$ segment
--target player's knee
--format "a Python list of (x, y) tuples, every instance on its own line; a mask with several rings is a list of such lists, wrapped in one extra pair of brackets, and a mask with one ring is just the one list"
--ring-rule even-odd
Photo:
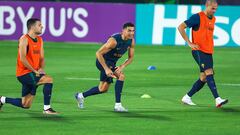
[(31, 106), (31, 104), (27, 103), (22, 103), (22, 108), (27, 109), (29, 109)]
[(47, 83), (53, 83), (53, 78), (51, 77), (47, 77), (46, 82)]
[(213, 69), (211, 68), (206, 70), (203, 72), (207, 75), (213, 75)]
[(118, 79), (123, 81), (125, 78), (125, 76), (122, 72), (119, 77), (120, 78)]
[(99, 91), (102, 93), (104, 93), (108, 91), (108, 88), (102, 87), (104, 88), (99, 88)]
[(100, 85), (99, 87), (99, 91), (102, 93), (107, 92), (109, 87), (108, 85)]
[(206, 82), (206, 75), (200, 75), (200, 79), (202, 82)]

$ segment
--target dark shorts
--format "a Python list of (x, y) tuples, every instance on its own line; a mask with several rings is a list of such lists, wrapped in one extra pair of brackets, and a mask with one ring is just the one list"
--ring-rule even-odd
[[(100, 72), (100, 81), (111, 83), (113, 83), (113, 78), (112, 77), (108, 77), (105, 72), (104, 68), (102, 66), (99, 62), (100, 61), (96, 60), (96, 66)], [(107, 66), (114, 72), (115, 71), (116, 63), (110, 61), (106, 61)]]
[(213, 61), (212, 54), (208, 54), (198, 50), (193, 50), (192, 53), (192, 55), (199, 66), (200, 70), (200, 72), (204, 72), (206, 70), (212, 68), (213, 70)]
[(18, 81), (22, 84), (22, 97), (23, 97), (29, 94), (34, 95), (36, 94), (37, 84), (42, 76), (44, 76), (44, 74), (39, 75), (41, 76), (36, 76), (36, 74), (32, 72), (30, 73), (28, 73), (24, 75), (20, 76), (17, 77)]

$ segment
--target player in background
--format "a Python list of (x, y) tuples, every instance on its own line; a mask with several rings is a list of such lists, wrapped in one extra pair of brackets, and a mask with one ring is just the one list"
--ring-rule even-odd
[[(211, 91), (215, 99), (216, 107), (220, 107), (228, 102), (228, 100), (227, 99), (223, 99), (219, 96), (215, 82), (214, 78), (213, 61), (213, 57), (212, 59), (214, 45), (213, 36), (215, 21), (216, 19), (214, 15), (218, 7), (218, 4), (216, 0), (207, 0), (205, 5), (206, 9), (205, 10), (191, 16), (190, 18), (179, 25), (178, 29), (183, 38), (192, 49), (192, 55), (193, 57), (197, 63), (200, 69), (200, 77), (193, 85), (190, 91), (182, 98), (182, 102), (188, 105), (196, 105), (196, 104), (192, 102), (191, 97), (196, 93), (207, 83), (207, 84)], [(192, 41), (190, 41), (185, 31), (187, 27), (192, 29)]]
[[(117, 79), (115, 86), (115, 102), (114, 110), (118, 112), (124, 112), (129, 111), (121, 105), (121, 95), (124, 83), (125, 77), (123, 71), (127, 65), (128, 65), (133, 61), (134, 53), (134, 45), (135, 47), (134, 36), (135, 28), (134, 24), (130, 23), (124, 23), (122, 31), (123, 32), (112, 35), (108, 40), (96, 53), (96, 66), (100, 72), (100, 84), (97, 86), (95, 86), (88, 90), (82, 93), (76, 93), (75, 97), (77, 100), (79, 108), (83, 108), (84, 99), (88, 97), (89, 96), (100, 94), (107, 92), (111, 83), (113, 83), (113, 78)], [(124, 55), (128, 50), (128, 58), (124, 63), (119, 66), (116, 66), (117, 61)]]

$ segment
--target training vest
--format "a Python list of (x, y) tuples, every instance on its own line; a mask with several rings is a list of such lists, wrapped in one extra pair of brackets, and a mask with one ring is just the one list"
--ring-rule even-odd
[(201, 13), (198, 13), (200, 17), (200, 25), (198, 30), (196, 31), (192, 30), (192, 42), (195, 44), (199, 45), (199, 50), (205, 53), (212, 54), (213, 52), (214, 45), (213, 36), (215, 22), (216, 18), (213, 16), (212, 20), (211, 18), (210, 20), (204, 12), (199, 12)]
[[(38, 70), (40, 68), (40, 64), (41, 52), (42, 42), (43, 42), (41, 37), (39, 36), (36, 37), (37, 41), (35, 43), (33, 40), (30, 36), (26, 34), (27, 35), (22, 35), (24, 36), (20, 38), (26, 37), (28, 39), (28, 43), (27, 48), (26, 58), (30, 65), (36, 70)], [(18, 52), (17, 61), (16, 76), (21, 76), (26, 74), (32, 72), (32, 71), (24, 66), (20, 59), (19, 46), (18, 47)]]

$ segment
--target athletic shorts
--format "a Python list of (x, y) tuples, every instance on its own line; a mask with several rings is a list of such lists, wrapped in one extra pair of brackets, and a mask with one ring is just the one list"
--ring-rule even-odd
[(36, 95), (37, 84), (42, 76), (44, 76), (44, 74), (40, 74), (40, 76), (35, 76), (37, 75), (33, 72), (31, 72), (24, 75), (20, 76), (17, 77), (18, 81), (22, 84), (22, 97), (23, 97), (29, 94), (34, 95)]
[(200, 70), (200, 72), (204, 72), (206, 70), (212, 68), (213, 70), (213, 61), (212, 54), (208, 54), (198, 50), (193, 50), (192, 53), (193, 58), (194, 58), (198, 65)]
[[(100, 61), (96, 60), (96, 66), (100, 72), (100, 81), (111, 83), (113, 83), (113, 78), (112, 77), (108, 77), (105, 72), (104, 68), (102, 66), (99, 62)], [(115, 71), (116, 63), (110, 61), (106, 61), (107, 66), (114, 72)]]

